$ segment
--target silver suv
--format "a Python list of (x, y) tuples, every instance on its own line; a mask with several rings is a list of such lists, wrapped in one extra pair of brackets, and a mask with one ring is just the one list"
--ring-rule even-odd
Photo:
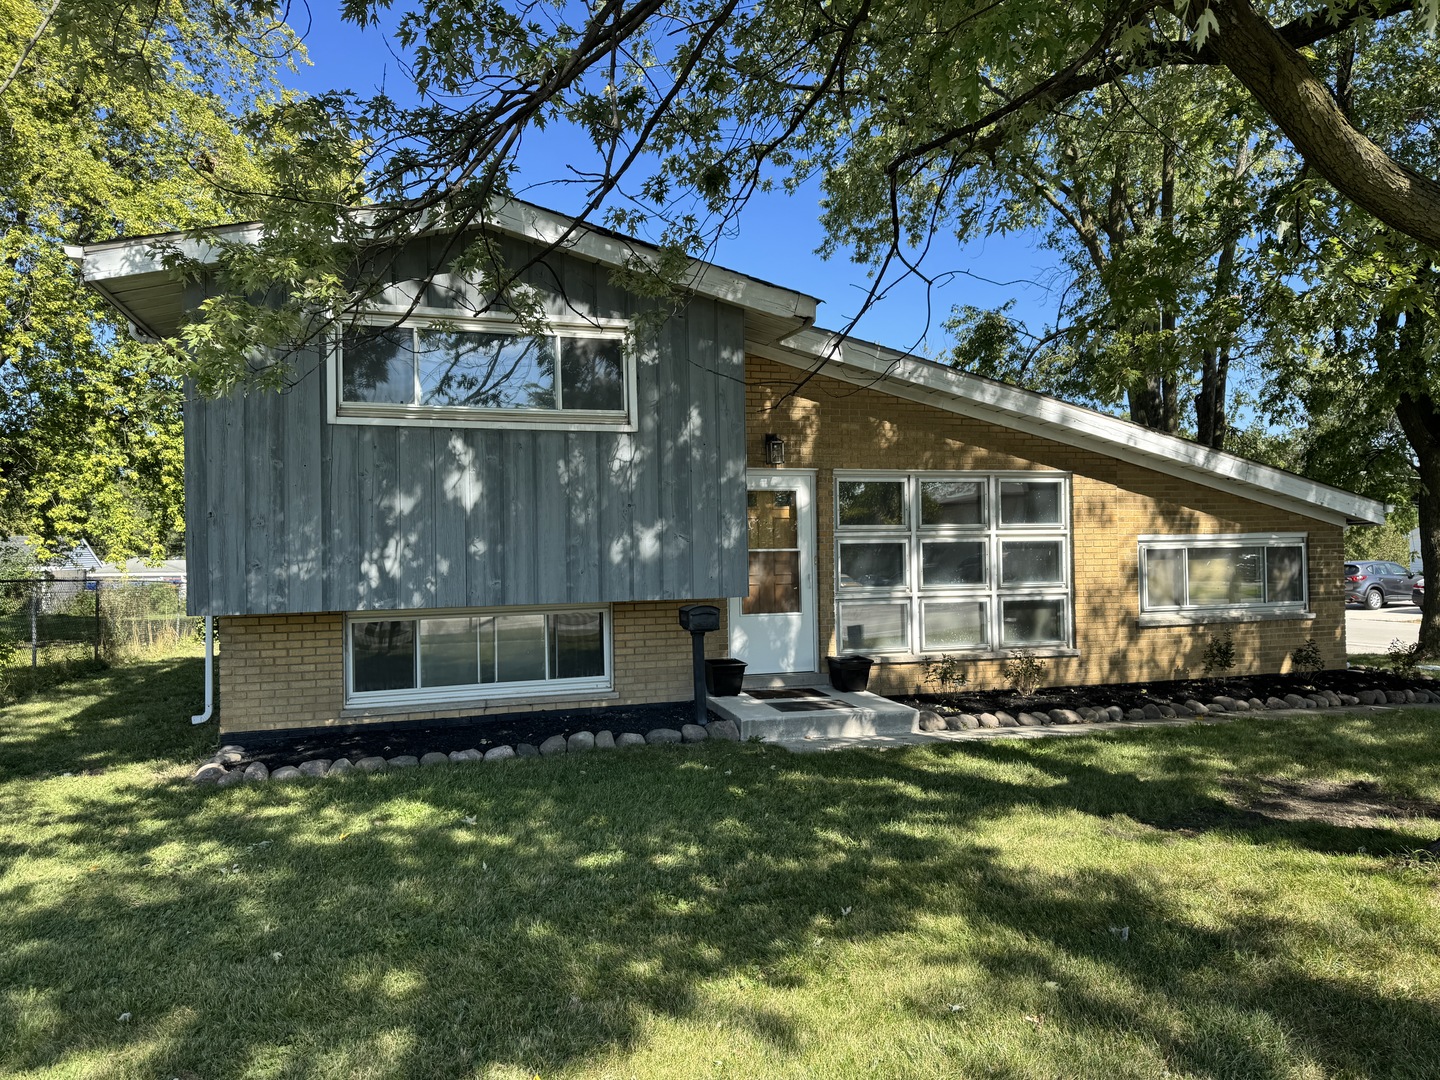
[(1379, 609), (1392, 601), (1411, 602), (1416, 580), (1420, 576), (1411, 573), (1400, 564), (1384, 561), (1361, 561), (1344, 564), (1344, 582), (1346, 602), (1360, 603), (1372, 610)]

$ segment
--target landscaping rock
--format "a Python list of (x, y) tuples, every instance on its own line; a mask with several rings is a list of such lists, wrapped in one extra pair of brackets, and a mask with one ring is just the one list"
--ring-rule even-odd
[(928, 733), (947, 729), (948, 724), (947, 718), (942, 717), (933, 710), (926, 709), (920, 711), (917, 718), (917, 726), (919, 731)]
[(1118, 706), (1113, 705), (1105, 708), (1108, 720), (1115, 722), (1125, 719), (1125, 710)]
[(271, 782), (281, 782), (301, 779), (304, 776), (299, 769), (293, 766), (281, 766), (273, 771), (270, 775)]
[(215, 762), (207, 762), (198, 769), (191, 779), (194, 784), (214, 784), (223, 776), (228, 772), (224, 766)]
[(1398, 691), (1390, 691), (1386, 693), (1386, 701), (1391, 704), (1406, 704), (1404, 694)]
[(1330, 690), (1324, 690), (1323, 694), (1332, 707), (1339, 707), (1344, 704), (1339, 694)]
[(232, 744), (223, 746), (218, 750), (211, 760), (216, 763), (226, 765), (238, 764), (244, 757), (244, 747)]
[(526, 743), (520, 743), (515, 746), (517, 756), (523, 758), (532, 758), (541, 756), (538, 748), (532, 744)]
[(358, 770), (371, 773), (381, 771), (387, 768), (388, 764), (384, 758), (379, 756), (367, 756), (361, 758), (355, 762), (355, 768)]
[(996, 710), (993, 715), (996, 717), (1000, 727), (1016, 727), (1020, 726), (1017, 719), (1006, 711)]
[(1284, 700), (1273, 696), (1266, 699), (1266, 709), (1279, 710), (1286, 709), (1291, 706)]
[(479, 750), (475, 748), (469, 748), (464, 750), (454, 751), (449, 754), (449, 760), (456, 763), (464, 763), (477, 762), (483, 760), (483, 753)]
[(677, 744), (681, 742), (683, 737), (680, 731), (667, 728), (656, 728), (646, 734), (645, 741), (650, 744)]
[(1089, 722), (1094, 722), (1098, 719), (1100, 714), (1095, 708), (1088, 706), (1081, 706), (1076, 710), (1082, 721)]
[(493, 762), (511, 759), (517, 756), (516, 752), (510, 745), (502, 745), (490, 749), (485, 752), (483, 759), (486, 762)]
[(342, 775), (352, 772), (355, 768), (352, 762), (347, 758), (341, 758), (332, 762), (327, 775), (331, 777)]
[(946, 729), (951, 731), (974, 730), (980, 727), (978, 718), (972, 714), (961, 713), (949, 715), (945, 719)]
[(1216, 696), (1209, 703), (1211, 713), (1222, 713), (1234, 711), (1232, 707), (1235, 699), (1222, 696)]
[(1285, 694), (1283, 700), (1292, 708), (1305, 708), (1304, 699), (1297, 694)]
[(596, 733), (594, 747), (598, 750), (607, 750), (615, 748), (615, 739), (613, 733), (607, 730)]
[(706, 727), (696, 724), (684, 724), (681, 729), (682, 740), (687, 743), (695, 743), (705, 741), (708, 737)]
[(623, 733), (616, 737), (616, 744), (617, 748), (622, 749), (646, 745), (646, 738), (638, 733), (628, 732)]
[(543, 756), (552, 756), (562, 754), (567, 751), (567, 739), (561, 735), (556, 735), (548, 738), (539, 746), (539, 753)]
[(227, 772), (222, 776), (217, 779), (216, 784), (217, 788), (226, 788), (234, 786), (241, 783), (244, 779), (242, 770), (232, 770)]
[(1247, 699), (1239, 699), (1235, 699), (1232, 711), (1241, 712), (1246, 712), (1251, 711), (1251, 707)]
[(425, 767), (431, 767), (449, 764), (450, 760), (448, 755), (440, 752), (432, 751), (424, 754), (420, 756), (419, 761), (420, 766)]
[(592, 732), (582, 731), (570, 735), (567, 741), (567, 753), (574, 753), (589, 752), (595, 748), (595, 737)]
[(1131, 708), (1125, 714), (1125, 719), (1133, 722), (1146, 720), (1146, 715), (1143, 709), (1137, 708)]
[(419, 763), (418, 757), (411, 755), (399, 755), (387, 759), (387, 764), (393, 768), (418, 767)]
[(1306, 696), (1306, 700), (1312, 703), (1313, 707), (1320, 709), (1331, 708), (1330, 704), (1323, 694), (1317, 692)]
[(1417, 699), (1415, 692), (1409, 688), (1400, 692), (1403, 694), (1406, 703), (1411, 704), (1416, 703)]
[(1164, 718), (1160, 710), (1159, 706), (1153, 703), (1148, 703), (1142, 707), (1142, 718), (1151, 720)]
[(1042, 726), (1044, 722), (1043, 718), (1034, 713), (1028, 712), (1020, 712), (1016, 718), (1020, 725), (1028, 727)]
[(313, 778), (319, 778), (327, 775), (331, 762), (327, 759), (311, 759), (300, 764), (298, 768), (302, 775)]
[(740, 738), (739, 728), (734, 720), (725, 719), (710, 722), (710, 738), (738, 742)]
[(1001, 726), (997, 717), (991, 713), (987, 712), (978, 715), (978, 719), (980, 727), (993, 729)]
[(1209, 713), (1209, 707), (1195, 699), (1187, 699), (1183, 704), (1184, 709), (1190, 714), (1196, 716), (1203, 716)]
[(263, 782), (269, 779), (270, 772), (267, 766), (262, 762), (257, 761), (249, 764), (243, 771), (243, 775), (246, 782)]
[(1167, 704), (1163, 704), (1158, 706), (1162, 718), (1167, 719), (1172, 719), (1177, 717), (1177, 710), (1171, 705)]
[(1252, 710), (1263, 710), (1267, 707), (1266, 702), (1257, 697), (1249, 699), (1249, 704)]
[(1359, 697), (1347, 694), (1339, 694), (1338, 696), (1342, 705), (1350, 707), (1357, 706), (1361, 703)]
[(1048, 718), (1052, 724), (1062, 724), (1069, 725), (1083, 723), (1082, 719), (1077, 711), (1065, 708), (1057, 708), (1049, 711)]

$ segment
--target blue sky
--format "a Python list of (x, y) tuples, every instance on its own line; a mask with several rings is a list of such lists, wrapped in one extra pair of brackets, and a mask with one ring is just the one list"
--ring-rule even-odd
[[(948, 342), (942, 324), (955, 304), (993, 307), (1015, 299), (1014, 313), (1036, 330), (1052, 319), (1058, 296), (1051, 253), (1036, 249), (1028, 236), (988, 237), (963, 246), (949, 236), (937, 239), (925, 264), (928, 273), (952, 272), (947, 281), (929, 292), (919, 282), (905, 282), (864, 315), (855, 335), (898, 348), (942, 353)], [(812, 184), (793, 196), (780, 193), (756, 195), (730, 234), (720, 238), (712, 256), (717, 264), (822, 298), (818, 323), (831, 328), (846, 325), (870, 288), (865, 269), (838, 255), (827, 262), (814, 253), (824, 237), (818, 222), (819, 185)], [(337, 0), (312, 0), (308, 13), (301, 7), (292, 10), (292, 24), (304, 35), (312, 65), (286, 77), (292, 87), (309, 92), (349, 89), (365, 97), (381, 86), (402, 103), (407, 83), (383, 29), (360, 29), (339, 19)], [(567, 143), (564, 132), (553, 129), (526, 139), (517, 187), (527, 199), (563, 212), (576, 210), (576, 193), (552, 182), (563, 174)]]

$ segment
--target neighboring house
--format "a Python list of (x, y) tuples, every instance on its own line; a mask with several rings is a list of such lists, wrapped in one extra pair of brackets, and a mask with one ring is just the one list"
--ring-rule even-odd
[[(1285, 670), (1296, 647), (1315, 638), (1328, 665), (1343, 666), (1342, 528), (1384, 519), (1382, 504), (1085, 409), (818, 330), (811, 296), (698, 263), (689, 300), (651, 342), (631, 351), (623, 332), (643, 303), (611, 285), (608, 270), (644, 246), (589, 228), (528, 278), (549, 300), (554, 332), (540, 344), (518, 338), (504, 318), (463, 316), (481, 304), (468, 283), (443, 272), (426, 287), (427, 255), (445, 246), (418, 244), (375, 314), (382, 322), (424, 288), (414, 319), (391, 333), (358, 332), (301, 358), (293, 390), (188, 403), (185, 429), (189, 611), (219, 617), (221, 723), (225, 733), (686, 699), (691, 691), (688, 635), (676, 625), (680, 605), (716, 601), (728, 616), (708, 650), (744, 657), (752, 673), (819, 674), (829, 653), (858, 652), (877, 658), (871, 688), (908, 691), (923, 682), (922, 658), (952, 652), (968, 658), (969, 686), (1002, 685), (1004, 659), (1025, 653), (1045, 658), (1048, 684), (1164, 679), (1197, 674), (1206, 642), (1231, 632), (1245, 670)], [(126, 240), (74, 251), (86, 277), (144, 332), (172, 334), (199, 294), (172, 283), (148, 240)], [(512, 203), (490, 223), (520, 254), (570, 223), (547, 210)]]

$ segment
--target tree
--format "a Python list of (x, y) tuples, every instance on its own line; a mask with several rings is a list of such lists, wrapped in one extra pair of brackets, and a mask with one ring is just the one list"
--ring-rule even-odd
[[(1106, 87), (1146, 101), (1155, 74), (1193, 79), (1192, 94), (1220, 75), (1263, 108), (1316, 174), (1395, 230), (1430, 245), (1440, 243), (1440, 183), (1354, 126), (1304, 54), (1353, 30), (1410, 41), (1435, 16), (1437, 0), (1332, 0), (1313, 10), (1282, 0), (1257, 13), (1248, 0), (1048, 3), (1043, 0), (930, 0), (882, 6), (867, 0), (602, 0), (586, 11), (541, 8), (518, 0), (428, 0), (399, 19), (398, 37), (420, 104), (333, 94), (274, 118), (303, 127), (308, 136), (276, 168), (296, 183), (263, 209), (277, 239), (262, 251), (232, 251), (234, 292), (269, 282), (293, 298), (283, 318), (236, 301), (211, 305), (209, 322), (186, 338), (197, 372), (213, 392), (250, 380), (284, 381), (283, 367), (251, 371), (237, 362), (237, 343), (302, 341), (324, 332), (315, 311), (354, 315), (378, 287), (385, 252), (425, 227), (467, 229), (508, 189), (517, 149), (527, 134), (569, 124), (590, 144), (588, 156), (577, 146), (568, 181), (581, 189), (579, 217), (650, 236), (669, 252), (701, 253), (756, 189), (823, 177), (829, 253), (845, 249), (874, 270), (876, 296), (899, 274), (924, 274), (921, 256), (934, 229), (973, 230), (985, 208), (954, 201), (972, 173), (1022, 142), (1035, 127)], [(478, 235), (455, 262), (493, 286), (499, 303), (525, 306), (508, 288), (517, 278)], [(379, 0), (347, 0), (345, 16), (362, 25), (374, 24)], [(1415, 74), (1413, 57), (1389, 76), (1398, 84)], [(360, 197), (376, 208), (362, 219), (347, 210)], [(685, 265), (670, 257), (658, 279)]]
[(44, 4), (29, 0), (0, 0), (0, 264), (0, 470), (5, 480), (0, 513), (9, 530), (29, 533), (44, 548), (85, 537), (103, 557), (163, 556), (179, 549), (183, 532), (181, 415), (182, 383), (159, 354), (130, 340), (125, 328), (79, 278), (59, 245), (208, 224), (234, 213), (216, 187), (256, 186), (260, 177), (235, 115), (274, 103), (276, 65), (295, 43), (261, 6), (230, 7), (201, 0), (164, 0), (157, 4)]

